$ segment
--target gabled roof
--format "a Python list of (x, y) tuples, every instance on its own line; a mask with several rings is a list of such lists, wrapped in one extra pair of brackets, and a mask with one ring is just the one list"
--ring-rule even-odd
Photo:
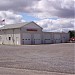
[[(24, 26), (30, 24), (28, 23), (32, 23), (32, 22), (23, 22), (23, 23), (11, 24), (7, 24), (0, 28), (0, 30), (9, 29), (20, 28)], [(34, 23), (36, 22), (33, 22), (33, 24)], [(39, 25), (38, 26), (41, 28)]]

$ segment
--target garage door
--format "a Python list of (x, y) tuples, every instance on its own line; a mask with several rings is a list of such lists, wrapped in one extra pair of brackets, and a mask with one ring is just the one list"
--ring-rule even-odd
[(23, 35), (23, 39), (22, 40), (23, 44), (31, 44), (31, 34), (29, 33), (24, 33)]
[(61, 38), (60, 34), (54, 34), (54, 43), (61, 43)]
[(34, 37), (33, 42), (34, 40), (34, 44), (41, 44), (41, 34), (34, 34), (33, 37)]
[(62, 36), (62, 42), (63, 44), (66, 40), (65, 36), (63, 34)]
[(52, 39), (50, 35), (51, 34), (45, 34), (44, 37), (44, 44), (48, 44), (52, 43)]

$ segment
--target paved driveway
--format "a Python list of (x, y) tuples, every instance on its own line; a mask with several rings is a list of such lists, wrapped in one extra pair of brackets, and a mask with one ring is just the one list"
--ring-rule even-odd
[[(28, 75), (65, 75), (69, 74), (71, 75), (75, 73), (75, 69), (74, 68), (75, 64), (74, 59), (74, 45), (75, 43), (69, 43), (71, 44), (67, 43), (66, 44), (62, 43), (64, 44), (56, 44), (40, 45), (33, 45), (17, 46), (1, 45), (0, 45), (0, 74), (2, 75), (16, 75), (18, 72), (20, 75), (26, 75), (24, 74)], [(4, 70), (4, 72), (1, 71), (3, 68)], [(22, 74), (20, 74), (22, 71), (24, 73)], [(30, 74), (25, 74), (28, 72)], [(15, 74), (13, 72), (15, 71)], [(64, 73), (66, 74), (63, 74)]]

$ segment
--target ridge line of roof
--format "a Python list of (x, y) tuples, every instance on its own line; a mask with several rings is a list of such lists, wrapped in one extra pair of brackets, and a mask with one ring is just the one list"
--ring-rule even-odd
[(20, 24), (27, 23), (31, 23), (29, 22), (20, 22), (20, 23), (8, 24), (4, 24), (7, 25), (11, 25)]
[[(23, 23), (11, 24), (7, 24), (0, 28), (0, 30), (7, 29), (19, 28), (29, 23), (32, 23), (30, 22), (21, 22)], [(11, 27), (6, 27), (8, 26), (13, 26)], [(15, 27), (13, 27), (14, 24)], [(21, 24), (22, 24), (22, 25), (21, 26)]]
[(20, 28), (31, 23), (35, 23), (37, 25), (41, 28), (44, 29), (38, 25), (38, 24), (33, 21), (30, 22), (25, 22), (14, 24), (7, 24), (0, 28), (0, 30), (9, 29)]

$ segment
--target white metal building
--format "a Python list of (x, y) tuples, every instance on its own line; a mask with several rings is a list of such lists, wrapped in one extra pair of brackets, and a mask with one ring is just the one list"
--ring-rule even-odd
[(0, 28), (0, 44), (4, 44), (17, 45), (33, 44), (44, 44), (59, 43), (63, 43), (68, 41), (69, 39), (69, 33), (64, 33), (50, 32), (43, 32), (42, 29), (44, 29), (40, 27), (40, 26), (33, 22), (27, 22), (23, 23), (15, 24), (6, 25)]

